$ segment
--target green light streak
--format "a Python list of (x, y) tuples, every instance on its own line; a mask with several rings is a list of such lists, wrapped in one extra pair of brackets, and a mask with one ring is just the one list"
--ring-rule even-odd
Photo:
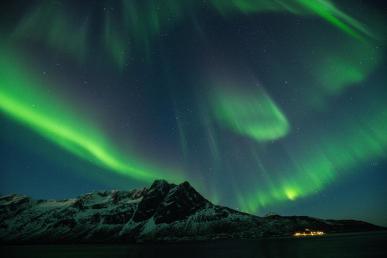
[(116, 33), (107, 37), (106, 43), (106, 47), (111, 54), (118, 65), (122, 67), (121, 58), (128, 58), (128, 53), (124, 52), (136, 53), (145, 58), (149, 62), (151, 58), (151, 52), (152, 42), (154, 38), (160, 35), (163, 31), (166, 32), (172, 27), (189, 11), (194, 2), (188, 1), (167, 0), (161, 1), (150, 0), (146, 1), (131, 1), (124, 0), (117, 1), (120, 8), (115, 8), (114, 12), (108, 12), (106, 16), (114, 16), (114, 19), (110, 17), (106, 19), (105, 30), (111, 32), (120, 27), (120, 33)]
[(309, 87), (305, 90), (308, 92), (307, 100), (314, 106), (321, 106), (325, 104), (325, 98), (338, 95), (348, 88), (352, 87), (366, 79), (369, 74), (378, 66), (382, 55), (380, 49), (371, 43), (356, 42), (352, 40), (348, 40), (341, 44), (341, 47), (337, 46), (328, 51), (323, 49), (317, 52), (313, 57), (307, 57), (304, 64), (313, 64), (311, 71), (315, 84), (314, 87)]
[[(353, 120), (343, 123), (342, 127), (332, 134), (320, 136), (318, 141), (314, 140), (304, 145), (301, 151), (294, 153), (293, 147), (288, 151), (289, 155), (293, 161), (293, 164), (281, 169), (281, 178), (273, 183), (272, 181), (267, 188), (262, 188), (250, 195), (240, 197), (240, 204), (243, 210), (251, 212), (256, 212), (260, 209), (280, 202), (291, 201), (314, 194), (322, 190), (328, 185), (347, 174), (353, 169), (371, 160), (377, 160), (386, 157), (387, 143), (386, 133), (387, 129), (387, 113), (378, 111), (378, 108), (373, 108), (369, 114), (362, 117), (358, 121)], [(380, 108), (384, 108), (384, 104)]]
[[(5, 114), (29, 127), (48, 139), (78, 156), (117, 173), (148, 181), (154, 178), (166, 178), (178, 182), (176, 173), (167, 173), (159, 169), (143, 166), (145, 162), (132, 155), (125, 155), (108, 143), (105, 137), (73, 112), (67, 112), (69, 107), (49, 100), (53, 98), (39, 89), (37, 80), (28, 75), (27, 70), (11, 62), (13, 57), (2, 55), (0, 62), (0, 108)], [(339, 94), (348, 87), (364, 80), (376, 67), (380, 53), (368, 40), (376, 36), (363, 24), (337, 8), (330, 0), (209, 0), (208, 3), (216, 10), (225, 16), (233, 14), (249, 14), (265, 12), (287, 12), (295, 15), (319, 17), (350, 37), (352, 41), (345, 45), (346, 50), (340, 49), (335, 52), (322, 51), (310, 60), (312, 77), (316, 79), (316, 87), (310, 87), (312, 93), (306, 97), (317, 105), (323, 103), (323, 97)], [(239, 195), (240, 203), (244, 210), (253, 211), (276, 202), (296, 199), (318, 192), (338, 177), (338, 172), (346, 171), (374, 157), (379, 157), (386, 149), (386, 139), (387, 119), (382, 112), (369, 120), (363, 119), (362, 123), (369, 126), (359, 126), (358, 121), (352, 122), (342, 130), (343, 134), (332, 136), (324, 136), (317, 142), (310, 143), (310, 148), (301, 153), (293, 154), (289, 150), (294, 162), (294, 169), (285, 168), (286, 177), (278, 181), (271, 181), (267, 189), (262, 189), (248, 198)], [(107, 54), (116, 65), (122, 68), (129, 54), (144, 53), (149, 59), (152, 40), (163, 32), (166, 32), (180, 20), (199, 11), (199, 1), (166, 0), (162, 1), (129, 1), (123, 0), (113, 12), (104, 14), (105, 19), (100, 39)], [(235, 132), (260, 142), (280, 139), (289, 133), (289, 124), (285, 116), (273, 100), (264, 92), (259, 90), (253, 94), (236, 91), (216, 91), (212, 100), (215, 117), (221, 124)], [(41, 5), (22, 20), (10, 40), (20, 40), (44, 42), (48, 47), (70, 54), (80, 61), (84, 60), (87, 52), (89, 25), (88, 19), (72, 20), (62, 6), (58, 6), (49, 1), (43, 1)], [(213, 130), (208, 129), (209, 147), (215, 158), (220, 156)], [(188, 153), (187, 141), (183, 126), (178, 122), (178, 129), (183, 152)]]
[(89, 24), (87, 17), (76, 22), (75, 22), (66, 14), (66, 10), (60, 5), (53, 1), (43, 1), (38, 7), (34, 9), (21, 20), (11, 36), (11, 40), (27, 40), (28, 43), (35, 42), (44, 42), (49, 48), (69, 54), (73, 55), (81, 64), (87, 55), (88, 35)]
[[(96, 43), (104, 47), (108, 56), (122, 69), (130, 53), (143, 55), (149, 60), (153, 40), (163, 32), (167, 32), (185, 17), (193, 17), (200, 12), (203, 3), (195, 0), (166, 0), (162, 1), (154, 0), (129, 1), (123, 0), (121, 1), (101, 1), (100, 9), (84, 11), (79, 14), (82, 19), (75, 19), (68, 14), (74, 13), (73, 7), (66, 2), (44, 1), (36, 8), (26, 15), (18, 25), (13, 35), (13, 40), (21, 39), (34, 40), (45, 43), (51, 48), (70, 54), (81, 62), (87, 55), (87, 47), (89, 43), (100, 40), (103, 44)], [(209, 0), (207, 4), (224, 16), (241, 13), (246, 14), (269, 12), (287, 12), (296, 15), (309, 15), (318, 16), (345, 33), (357, 39), (371, 38), (375, 37), (366, 26), (339, 9), (330, 1), (324, 0), (226, 0)], [(89, 39), (90, 24), (89, 17), (98, 17), (101, 11), (105, 12), (105, 21), (102, 25), (100, 38)]]
[(151, 181), (158, 178), (166, 178), (175, 182), (181, 179), (176, 172), (172, 171), (167, 172), (163, 170), (147, 166), (146, 162), (132, 155), (121, 153), (115, 148), (108, 144), (107, 139), (94, 128), (86, 123), (78, 116), (74, 116), (75, 112), (69, 112), (69, 109), (62, 105), (59, 100), (48, 94), (37, 85), (42, 84), (33, 76), (29, 75), (29, 71), (18, 64), (15, 60), (15, 56), (10, 56), (2, 54), (0, 61), (0, 110), (9, 117), (16, 120), (26, 126), (58, 145), (76, 155), (97, 165), (122, 175), (145, 181)]
[(351, 36), (361, 39), (363, 34), (369, 36), (367, 29), (360, 23), (335, 7), (334, 4), (327, 0), (323, 1), (321, 0), (317, 1), (303, 0), (296, 1), (303, 7), (310, 12), (319, 16), (334, 26)]
[(235, 132), (252, 138), (258, 141), (266, 141), (278, 139), (286, 135), (289, 131), (289, 124), (285, 116), (270, 97), (262, 90), (258, 89), (254, 90), (251, 92), (244, 92), (226, 89), (215, 91), (215, 93), (212, 100), (215, 117), (223, 124)]
[[(117, 31), (117, 26), (114, 26), (114, 24), (112, 20), (113, 19), (112, 15), (108, 12), (105, 16), (105, 26), (104, 30), (105, 42), (106, 48), (114, 62), (121, 68), (124, 66), (126, 58), (127, 58), (127, 54), (129, 43), (128, 44), (129, 39), (120, 35), (125, 35), (124, 33)], [(125, 43), (126, 40), (126, 45)]]
[(275, 0), (277, 1), (269, 0), (231, 0), (227, 1), (219, 0), (212, 0), (211, 2), (215, 8), (221, 13), (225, 15), (238, 11), (246, 14), (264, 12), (289, 12), (296, 15), (313, 15), (318, 16), (347, 34), (358, 39), (363, 39), (364, 36), (371, 37), (373, 36), (365, 26), (336, 7), (331, 1), (325, 0)]
[(184, 158), (186, 160), (188, 159), (189, 151), (187, 137), (185, 132), (184, 127), (182, 123), (178, 117), (176, 120), (177, 129), (179, 138), (180, 147)]

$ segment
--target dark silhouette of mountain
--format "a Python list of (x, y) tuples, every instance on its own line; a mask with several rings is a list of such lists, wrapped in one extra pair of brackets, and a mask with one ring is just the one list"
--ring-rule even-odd
[(264, 217), (256, 216), (213, 204), (202, 196), (187, 182), (177, 185), (169, 183), (163, 180), (157, 180), (149, 188), (127, 191), (105, 191), (86, 194), (75, 199), (57, 200), (34, 200), (24, 195), (10, 195), (0, 197), (0, 242), (31, 242), (42, 243), (53, 242), (57, 243), (106, 242), (170, 241), (217, 239), (222, 238), (249, 239), (270, 236), (290, 236), (296, 231), (308, 229), (313, 230), (321, 230), (328, 233), (382, 230), (383, 228), (361, 221), (347, 220), (326, 220), (303, 216), (286, 216), (272, 215)]

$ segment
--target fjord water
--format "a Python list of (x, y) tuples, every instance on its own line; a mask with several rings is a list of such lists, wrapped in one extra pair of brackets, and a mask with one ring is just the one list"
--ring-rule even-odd
[(163, 257), (174, 258), (174, 257), (185, 258), (197, 257), (204, 258), (211, 257), (260, 258), (332, 258), (352, 257), (361, 258), (381, 258), (387, 257), (387, 232), (375, 232), (371, 233), (347, 234), (339, 234), (320, 237), (304, 238), (277, 238), (257, 240), (224, 240), (182, 243), (173, 244), (157, 243), (118, 245), (24, 245), (0, 246), (0, 256), (6, 258), (10, 257), (15, 258), (23, 257), (36, 258), (40, 257), (51, 258), (65, 258), (69, 257), (86, 258), (113, 258), (117, 257), (134, 258)]

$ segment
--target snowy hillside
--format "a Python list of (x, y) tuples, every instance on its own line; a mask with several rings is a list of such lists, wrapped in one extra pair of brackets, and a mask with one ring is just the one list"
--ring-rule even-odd
[(343, 232), (377, 230), (378, 227), (368, 223), (357, 221), (344, 221), (324, 220), (308, 217), (284, 217), (276, 215), (265, 217), (258, 217), (213, 204), (202, 196), (187, 182), (177, 185), (161, 180), (157, 180), (148, 188), (129, 191), (110, 191), (96, 192), (83, 195), (76, 199), (58, 200), (34, 200), (26, 196), (16, 195), (0, 196), (0, 241), (31, 242), (95, 242), (156, 241), (163, 240), (167, 241), (198, 240), (225, 238), (258, 238), (264, 236), (283, 236), (292, 235), (295, 231), (307, 228), (322, 230), (329, 232)]

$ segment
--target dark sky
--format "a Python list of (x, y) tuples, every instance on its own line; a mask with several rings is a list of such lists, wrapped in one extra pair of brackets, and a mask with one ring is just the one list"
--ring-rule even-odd
[(68, 198), (95, 190), (146, 187), (154, 180), (161, 178), (177, 183), (187, 180), (206, 197), (216, 203), (260, 215), (271, 212), (287, 215), (308, 215), (326, 218), (355, 218), (387, 226), (387, 147), (386, 32), (386, 5), (381, 1), (232, 0), (228, 1), (214, 0), (53, 1), (17, 1), (2, 2), (0, 14), (0, 160), (0, 190), (1, 194), (18, 193), (30, 195), (35, 198)]

